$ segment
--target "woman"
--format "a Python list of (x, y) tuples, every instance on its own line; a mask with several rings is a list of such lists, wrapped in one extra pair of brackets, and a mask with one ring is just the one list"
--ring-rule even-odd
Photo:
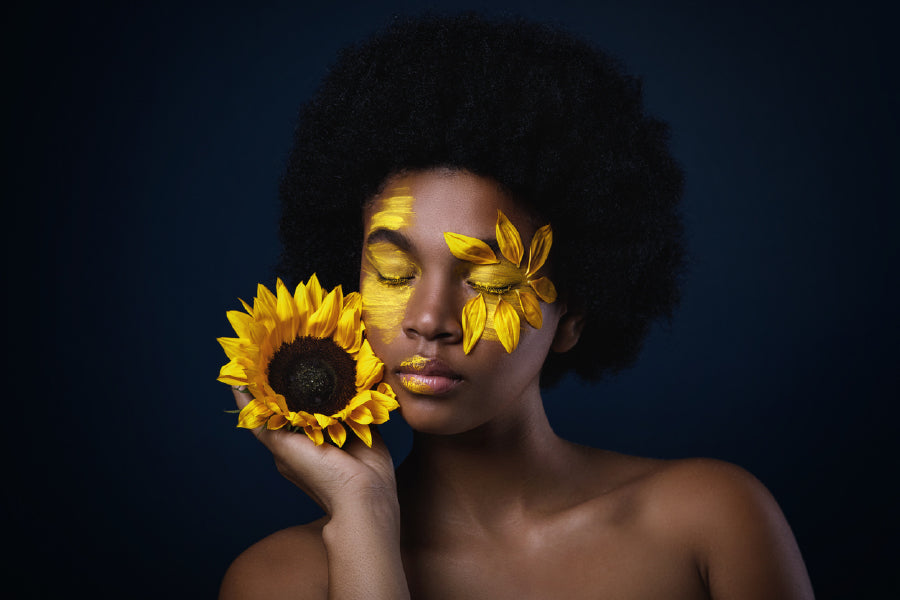
[[(738, 467), (712, 460), (649, 460), (576, 445), (555, 436), (546, 418), (539, 391), (570, 370), (590, 380), (633, 363), (651, 322), (670, 313), (677, 301), (682, 255), (680, 219), (681, 174), (667, 150), (665, 125), (643, 113), (639, 85), (609, 58), (562, 33), (521, 22), (492, 22), (471, 16), (405, 21), (343, 54), (301, 116), (282, 190), (282, 275), (294, 282), (316, 271), (331, 285), (360, 286), (367, 336), (414, 434), (413, 449), (395, 474), (389, 454), (377, 436), (371, 449), (357, 440), (338, 449), (286, 431), (253, 430), (273, 454), (280, 472), (324, 507), (325, 518), (273, 534), (242, 553), (222, 583), (221, 598), (812, 598), (812, 591), (796, 543), (775, 501), (758, 481)], [(239, 408), (252, 400), (244, 389), (234, 391)]]

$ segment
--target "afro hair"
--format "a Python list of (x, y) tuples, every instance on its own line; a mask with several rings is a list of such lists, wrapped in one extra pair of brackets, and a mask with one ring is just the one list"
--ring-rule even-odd
[(580, 343), (566, 354), (550, 354), (542, 372), (542, 385), (552, 384), (569, 370), (590, 381), (633, 364), (653, 321), (670, 317), (678, 301), (684, 257), (682, 224), (679, 209), (684, 175), (668, 149), (668, 127), (644, 112), (640, 81), (624, 73), (617, 61), (566, 32), (522, 20), (492, 20), (473, 14), (446, 17), (431, 16), (399, 20), (372, 38), (343, 50), (315, 95), (301, 109), (293, 146), (280, 187), (282, 256), (277, 273), (292, 285), (317, 270), (325, 284), (358, 289), (360, 245), (346, 240), (362, 238), (362, 209), (391, 174), (440, 167), (460, 168), (497, 181), (513, 198), (553, 225), (552, 273), (563, 298), (586, 319)]

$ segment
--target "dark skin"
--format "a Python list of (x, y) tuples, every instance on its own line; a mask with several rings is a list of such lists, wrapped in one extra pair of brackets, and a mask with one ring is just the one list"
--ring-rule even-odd
[[(386, 364), (385, 380), (396, 390), (403, 415), (415, 432), (413, 450), (395, 474), (381, 439), (368, 449), (356, 439), (342, 449), (313, 445), (306, 437), (283, 431), (254, 431), (272, 452), (281, 472), (323, 506), (327, 516), (313, 523), (280, 531), (249, 548), (233, 563), (222, 584), (221, 598), (522, 598), (806, 599), (814, 597), (796, 542), (774, 499), (756, 479), (738, 467), (718, 461), (699, 459), (668, 461), (638, 458), (572, 444), (555, 435), (546, 419), (538, 384), (540, 365), (549, 350), (564, 352), (579, 341), (580, 321), (561, 301), (542, 305), (544, 323), (540, 330), (524, 324), (519, 345), (511, 354), (487, 334), (467, 356), (462, 350), (461, 307), (474, 293), (461, 262), (450, 254), (442, 235), (447, 230), (490, 240), (498, 209), (508, 216), (527, 242), (538, 226), (489, 180), (457, 171), (423, 171), (390, 180), (383, 196), (400, 187), (412, 190), (415, 218), (401, 226), (403, 250), (415, 266), (401, 322), (394, 330), (369, 326), (367, 333), (376, 353)], [(411, 355), (437, 357), (452, 367), (460, 382), (449, 391), (436, 394), (406, 389), (400, 364)], [(385, 203), (381, 196), (366, 210), (366, 232)], [(361, 290), (378, 294), (364, 257)], [(239, 407), (250, 401), (247, 393), (235, 392)], [(590, 413), (572, 417), (590, 420)]]

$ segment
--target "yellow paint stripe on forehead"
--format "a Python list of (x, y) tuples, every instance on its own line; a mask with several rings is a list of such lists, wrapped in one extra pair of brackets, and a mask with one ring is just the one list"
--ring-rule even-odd
[(408, 187), (392, 188), (386, 197), (382, 198), (378, 201), (379, 210), (372, 215), (368, 233), (378, 229), (396, 230), (409, 227), (413, 224), (413, 205), (414, 199)]

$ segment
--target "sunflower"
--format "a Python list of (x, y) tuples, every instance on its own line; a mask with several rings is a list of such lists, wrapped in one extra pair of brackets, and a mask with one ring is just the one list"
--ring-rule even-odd
[(343, 446), (347, 436), (344, 424), (369, 446), (373, 443), (369, 424), (381, 424), (389, 419), (389, 412), (399, 406), (389, 384), (381, 382), (384, 365), (374, 354), (369, 343), (364, 337), (364, 325), (361, 319), (361, 298), (356, 292), (344, 296), (340, 286), (326, 294), (314, 274), (305, 285), (301, 281), (292, 296), (280, 278), (276, 283), (276, 294), (259, 283), (252, 308), (241, 299), (246, 312), (228, 311), (227, 316), (238, 337), (218, 339), (230, 361), (221, 368), (218, 380), (231, 385), (245, 386), (255, 398), (240, 411), (238, 427), (252, 429), (264, 424), (272, 430), (286, 426), (293, 431), (303, 430), (317, 446), (323, 443), (325, 430), (337, 446)]
[(444, 232), (445, 240), (451, 252), (456, 258), (478, 265), (498, 265), (485, 275), (486, 282), (470, 281), (470, 285), (479, 293), (465, 304), (462, 314), (464, 352), (468, 354), (483, 334), (487, 323), (487, 305), (484, 294), (496, 297), (492, 315), (493, 326), (499, 340), (509, 354), (518, 346), (520, 332), (521, 316), (536, 330), (542, 327), (543, 319), (539, 299), (550, 304), (558, 298), (555, 286), (547, 277), (536, 277), (537, 273), (546, 262), (552, 243), (552, 227), (547, 224), (537, 230), (531, 240), (527, 262), (523, 265), (524, 249), (519, 231), (499, 209), (495, 235), (503, 258), (498, 258), (492, 248), (482, 240), (451, 232)]

